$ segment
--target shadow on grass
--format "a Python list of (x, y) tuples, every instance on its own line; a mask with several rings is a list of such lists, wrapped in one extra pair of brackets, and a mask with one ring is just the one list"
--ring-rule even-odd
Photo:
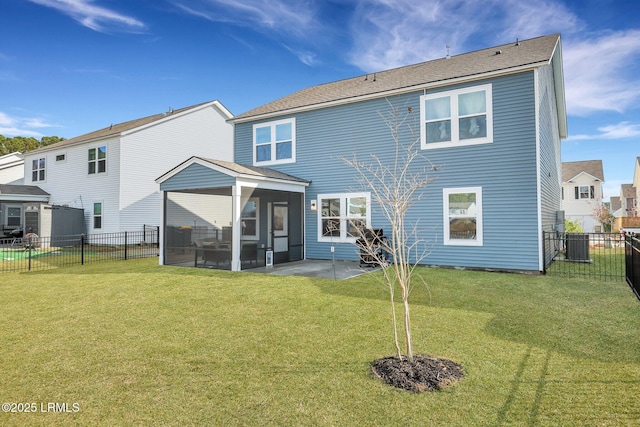
[[(492, 320), (485, 326), (485, 331), (495, 337), (577, 357), (609, 362), (640, 363), (640, 354), (636, 345), (640, 340), (640, 308), (637, 300), (624, 282), (597, 283), (578, 279), (561, 279), (545, 276), (537, 276), (430, 268), (424, 267), (418, 272), (428, 285), (416, 285), (412, 292), (410, 304), (493, 314)], [(343, 282), (317, 281), (316, 285), (324, 292), (352, 297), (388, 300), (388, 291), (376, 272)]]

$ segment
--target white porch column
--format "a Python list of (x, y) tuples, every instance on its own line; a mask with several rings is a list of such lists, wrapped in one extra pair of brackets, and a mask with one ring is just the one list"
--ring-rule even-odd
[(232, 246), (231, 269), (233, 271), (241, 271), (241, 266), (240, 254), (241, 248), (241, 219), (242, 205), (241, 201), (242, 187), (236, 180), (236, 185), (232, 186)]

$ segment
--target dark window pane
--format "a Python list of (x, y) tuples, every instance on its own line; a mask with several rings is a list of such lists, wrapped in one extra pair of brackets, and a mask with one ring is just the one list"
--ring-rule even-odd
[(276, 158), (277, 160), (284, 159), (291, 159), (292, 157), (292, 144), (289, 140), (289, 142), (279, 143), (276, 144)]
[(451, 141), (451, 124), (449, 120), (444, 121), (432, 122), (426, 124), (426, 142), (429, 143)]
[(106, 160), (99, 160), (98, 163), (98, 173), (102, 173), (106, 171)]
[(486, 116), (480, 116), (470, 117), (459, 119), (460, 133), (460, 139), (483, 138), (487, 136), (486, 129)]
[(260, 162), (264, 161), (268, 161), (271, 160), (271, 146), (269, 145), (261, 145), (256, 147), (256, 161)]

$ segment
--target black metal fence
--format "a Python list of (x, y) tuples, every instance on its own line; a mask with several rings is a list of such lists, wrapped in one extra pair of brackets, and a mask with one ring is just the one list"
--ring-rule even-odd
[(627, 282), (638, 298), (640, 300), (640, 236), (631, 234), (630, 234), (625, 237), (626, 243), (625, 248), (626, 278)]
[(625, 238), (619, 233), (569, 233), (545, 232), (543, 239), (545, 258), (545, 273), (550, 275), (571, 276), (579, 276), (604, 280), (625, 280)]
[(113, 233), (86, 235), (43, 237), (28, 234), (20, 238), (0, 239), (0, 272), (31, 271), (73, 265), (110, 261), (118, 259), (123, 260), (158, 256), (159, 250), (158, 241), (159, 227), (153, 227), (145, 226), (143, 231)]

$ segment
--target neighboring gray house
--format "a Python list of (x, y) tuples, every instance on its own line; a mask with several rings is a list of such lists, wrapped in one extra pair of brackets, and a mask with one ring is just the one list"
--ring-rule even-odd
[(46, 206), (50, 198), (49, 194), (37, 186), (0, 184), (0, 239), (10, 237), (10, 233), (14, 230), (18, 229), (23, 231), (27, 228), (26, 220), (27, 216), (26, 213), (30, 211), (38, 212)]
[[(160, 262), (164, 264), (204, 265), (235, 270), (304, 258), (319, 259), (357, 260), (359, 255), (354, 245), (353, 224), (384, 230), (389, 228), (367, 189), (357, 187), (355, 171), (340, 160), (340, 156), (366, 159), (369, 153), (389, 159), (394, 149), (393, 138), (378, 112), (389, 111), (390, 105), (411, 111), (409, 122), (420, 139), (421, 155), (438, 167), (433, 183), (426, 187), (406, 218), (413, 223), (418, 221), (431, 250), (425, 262), (432, 265), (517, 271), (541, 271), (554, 254), (543, 252), (543, 231), (555, 231), (561, 207), (561, 178), (560, 140), (567, 137), (567, 130), (560, 35), (555, 34), (303, 89), (231, 119), (235, 126), (235, 163), (224, 165), (211, 159), (191, 158), (157, 179), (165, 199)], [(218, 214), (203, 220), (213, 207), (224, 207)], [(423, 169), (425, 163), (416, 165), (416, 171)], [(473, 202), (463, 206), (457, 203), (463, 201)]]

